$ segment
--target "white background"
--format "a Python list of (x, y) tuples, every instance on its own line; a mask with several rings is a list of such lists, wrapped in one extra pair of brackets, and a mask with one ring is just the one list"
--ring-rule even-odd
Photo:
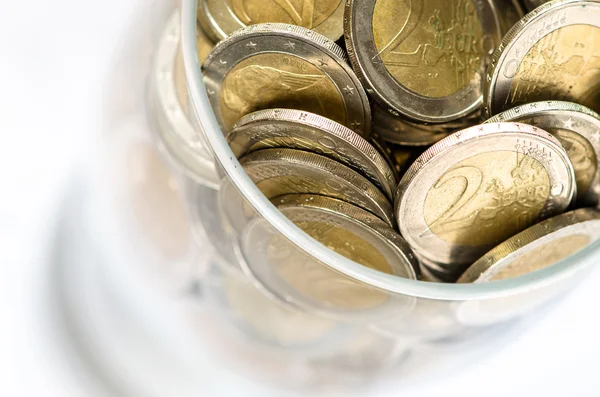
[[(0, 0), (0, 131), (2, 138), (0, 150), (0, 250), (2, 257), (0, 264), (0, 396), (77, 396), (94, 395), (89, 387), (61, 361), (60, 346), (53, 346), (52, 331), (43, 327), (39, 288), (43, 284), (52, 222), (69, 180), (77, 171), (78, 165), (93, 157), (95, 142), (98, 138), (107, 98), (115, 94), (113, 81), (118, 80), (122, 44), (136, 35), (134, 21), (147, 14), (151, 17), (151, 9), (159, 0), (111, 0), (93, 1), (71, 0)], [(599, 357), (600, 313), (600, 271), (595, 274), (535, 325), (520, 334), (507, 346), (497, 346), (498, 352), (478, 365), (462, 371), (460, 367), (442, 379), (433, 379), (417, 388), (405, 391), (410, 396), (461, 396), (600, 395)], [(403, 390), (395, 390), (390, 395), (403, 395)]]

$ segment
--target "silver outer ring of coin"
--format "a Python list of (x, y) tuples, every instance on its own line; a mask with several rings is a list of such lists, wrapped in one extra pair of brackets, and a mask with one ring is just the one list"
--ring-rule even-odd
[(501, 44), (492, 56), (492, 61), (489, 65), (483, 85), (484, 97), (484, 115), (488, 118), (506, 109), (506, 104), (509, 99), (513, 81), (523, 58), (540, 39), (553, 32), (568, 25), (583, 24), (600, 28), (600, 2), (588, 0), (554, 0), (541, 6), (521, 19), (504, 37)]
[[(227, 292), (227, 284), (232, 282), (239, 283), (244, 283), (246, 288), (253, 289), (255, 294), (260, 294), (274, 306), (279, 306), (285, 311), (302, 313), (297, 307), (281, 299), (274, 298), (270, 293), (265, 293), (263, 285), (256, 285), (257, 281), (252, 278), (246, 278), (246, 274), (232, 274), (226, 271), (221, 271), (210, 275), (206, 281), (207, 290), (206, 295), (218, 309), (218, 313), (222, 315), (229, 322), (235, 324), (235, 331), (260, 343), (260, 348), (270, 348), (277, 352), (284, 352), (288, 354), (291, 352), (300, 353), (305, 357), (312, 358), (318, 358), (330, 355), (332, 351), (351, 340), (359, 332), (356, 328), (348, 324), (333, 323), (331, 328), (319, 337), (309, 341), (286, 343), (272, 339), (252, 326), (245, 317), (238, 312), (232, 303)], [(332, 321), (334, 320), (322, 319), (322, 321)]]
[[(338, 123), (318, 115), (298, 110), (288, 109), (269, 109), (249, 114), (238, 121), (226, 138), (234, 154), (238, 158), (250, 151), (260, 150), (267, 147), (256, 147), (262, 141), (274, 138), (282, 138), (303, 139), (315, 143), (309, 148), (305, 148), (302, 144), (287, 146), (271, 146), (311, 151), (338, 161), (360, 173), (368, 179), (382, 191), (392, 202), (397, 182), (394, 173), (385, 159), (370, 143), (348, 128)], [(317, 145), (321, 149), (314, 150)]]
[(600, 212), (595, 208), (584, 208), (562, 214), (539, 223), (512, 237), (490, 251), (468, 268), (459, 279), (458, 283), (486, 282), (501, 270), (507, 267), (524, 254), (560, 238), (575, 234), (585, 234), (592, 238), (589, 245), (600, 238)]
[(179, 13), (175, 12), (169, 19), (159, 42), (154, 58), (153, 72), (150, 77), (149, 86), (148, 105), (151, 110), (149, 114), (154, 125), (152, 129), (157, 138), (158, 146), (163, 154), (175, 168), (198, 183), (217, 189), (219, 185), (219, 180), (216, 170), (214, 158), (207, 148), (204, 138), (195, 130), (184, 112), (177, 93), (174, 74), (179, 46), (180, 28)]
[[(211, 8), (208, 0), (199, 0), (198, 7), (198, 20), (203, 28), (210, 32), (210, 35), (216, 43), (217, 42), (226, 38), (234, 31), (243, 28), (247, 26), (238, 18), (230, 8), (227, 0), (219, 0), (213, 1), (218, 8)], [(331, 28), (335, 26), (335, 22), (343, 18), (344, 2), (339, 0), (339, 4), (336, 9), (327, 19), (317, 26), (310, 29), (322, 35), (324, 30), (332, 30)], [(335, 30), (335, 34), (329, 38), (334, 41), (338, 40), (343, 34), (343, 26)], [(227, 19), (226, 23), (219, 23), (213, 15), (219, 15), (220, 18)], [(223, 25), (232, 26), (236, 27), (232, 30), (226, 29)]]
[(250, 178), (258, 185), (261, 181), (279, 177), (302, 176), (313, 181), (328, 190), (311, 191), (311, 186), (302, 191), (303, 186), (286, 186), (289, 190), (284, 194), (299, 193), (320, 194), (335, 197), (358, 206), (374, 214), (391, 226), (394, 224), (392, 206), (385, 195), (364, 177), (349, 167), (323, 156), (308, 152), (292, 149), (265, 149), (248, 154), (240, 159), (240, 163)]
[[(356, 310), (333, 307), (305, 296), (302, 292), (297, 291), (275, 272), (266, 255), (267, 246), (270, 240), (267, 236), (282, 238), (261, 218), (255, 218), (245, 229), (240, 238), (240, 246), (241, 254), (244, 258), (243, 269), (248, 275), (262, 285), (273, 298), (283, 300), (299, 308), (326, 318), (343, 321), (363, 323), (367, 321), (380, 321), (391, 316), (400, 317), (409, 314), (416, 302), (416, 298), (411, 296), (395, 294), (389, 294), (381, 289), (381, 293), (386, 295), (387, 299), (379, 306), (366, 309), (360, 309)], [(280, 210), (284, 215), (293, 220), (296, 216), (305, 221), (315, 220), (322, 222), (328, 219), (344, 228), (370, 236), (372, 244), (378, 247), (382, 247), (398, 256), (397, 248), (389, 241), (371, 228), (365, 227), (363, 223), (339, 213), (327, 212), (314, 208), (290, 207)], [(414, 268), (399, 265), (400, 261), (390, 261), (388, 261), (397, 276), (402, 277), (407, 273), (414, 274)], [(359, 285), (369, 288), (377, 289), (366, 284), (354, 281)], [(317, 261), (311, 257), (305, 254), (308, 260)], [(340, 274), (340, 278), (352, 279)], [(294, 243), (288, 242), (291, 248)], [(320, 263), (328, 268), (326, 264)]]
[[(546, 202), (540, 213), (540, 219), (551, 217), (564, 211), (572, 202), (576, 192), (574, 170), (566, 152), (557, 139), (547, 132), (529, 125), (516, 123), (496, 123), (472, 127), (451, 135), (431, 147), (416, 160), (401, 180), (396, 197), (395, 208), (398, 225), (401, 233), (417, 255), (442, 266), (448, 265), (448, 271), (452, 271), (458, 266), (472, 263), (492, 247), (484, 246), (475, 248), (451, 244), (431, 233), (420, 237), (428, 228), (423, 212), (423, 207), (430, 188), (442, 174), (456, 164), (477, 154), (488, 152), (503, 151), (515, 152), (515, 146), (524, 143), (541, 145), (545, 149), (532, 151), (528, 154), (544, 166), (550, 180), (550, 193), (553, 197)], [(549, 150), (553, 153), (551, 162), (548, 154)]]
[[(484, 123), (513, 122), (520, 122), (533, 125), (537, 127), (548, 131), (555, 128), (565, 129), (577, 133), (586, 139), (593, 147), (598, 161), (600, 161), (600, 115), (587, 107), (575, 103), (558, 101), (542, 101), (518, 106), (497, 115), (489, 119)], [(600, 202), (600, 164), (587, 192), (578, 191), (577, 201), (584, 206), (598, 206)]]
[[(460, 119), (474, 112), (481, 107), (483, 97), (481, 84), (489, 59), (482, 59), (481, 80), (474, 81), (468, 86), (449, 96), (438, 98), (432, 98), (419, 95), (400, 84), (389, 72), (379, 57), (373, 36), (373, 28), (372, 23), (374, 10), (377, 0), (346, 0), (345, 24), (344, 25), (346, 46), (351, 63), (358, 77), (367, 89), (368, 93), (380, 103), (382, 107), (397, 117), (401, 115), (420, 122), (442, 123)], [(488, 38), (487, 47), (490, 55), (500, 41), (501, 34), (497, 13), (490, 0), (474, 1), (483, 31), (483, 36)]]
[(239, 30), (233, 33), (226, 39), (217, 44), (213, 51), (206, 60), (202, 68), (205, 85), (212, 108), (223, 130), (219, 101), (222, 84), (228, 73), (240, 62), (247, 58), (261, 54), (274, 53), (286, 54), (303, 59), (320, 69), (333, 83), (337, 88), (345, 106), (346, 121), (345, 125), (361, 136), (368, 137), (370, 133), (371, 120), (370, 105), (366, 94), (360, 82), (348, 64), (344, 51), (337, 44), (323, 36), (305, 28), (286, 24), (269, 23), (253, 25)]
[(292, 207), (313, 208), (323, 211), (335, 213), (351, 218), (360, 222), (374, 230), (385, 238), (396, 247), (406, 263), (410, 265), (414, 274), (414, 279), (420, 279), (420, 269), (419, 262), (407, 242), (393, 229), (387, 224), (377, 217), (370, 213), (358, 207), (340, 200), (328, 197), (308, 194), (290, 194), (276, 197), (270, 201), (278, 208), (281, 209)]

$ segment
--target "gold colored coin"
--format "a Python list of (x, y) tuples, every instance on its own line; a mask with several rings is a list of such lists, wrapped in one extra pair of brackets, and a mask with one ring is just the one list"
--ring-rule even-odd
[(495, 8), (491, 1), (458, 0), (353, 0), (347, 2), (345, 18), (345, 38), (351, 62), (359, 77), (372, 95), (386, 111), (420, 122), (443, 123), (459, 120), (478, 110), (482, 102), (481, 81), (490, 56), (500, 41), (501, 30)]
[(224, 39), (236, 30), (255, 24), (268, 23), (282, 23), (295, 25), (313, 30), (335, 41), (343, 35), (343, 11), (344, 1), (338, 0), (201, 0), (198, 9), (198, 19), (202, 26), (210, 32), (212, 37), (216, 40)]
[(523, 18), (503, 40), (503, 45), (495, 52), (487, 73), (484, 89), (486, 114), (490, 116), (515, 106), (536, 101), (551, 100), (570, 101), (584, 105), (596, 111), (600, 111), (600, 2), (593, 0), (583, 1), (566, 0), (550, 2), (541, 6)]
[(600, 115), (590, 109), (576, 103), (557, 101), (544, 101), (521, 105), (501, 113), (489, 119), (485, 123), (495, 123), (505, 121), (512, 121), (530, 124), (543, 129), (553, 134), (561, 143), (567, 152), (574, 167), (576, 179), (578, 203), (582, 206), (597, 206), (600, 202), (600, 170), (598, 163), (600, 156)]
[(535, 127), (516, 123), (495, 123), (473, 127), (458, 132), (439, 142), (423, 153), (411, 166), (400, 182), (396, 200), (396, 218), (401, 232), (418, 256), (426, 260), (425, 264), (433, 263), (447, 274), (455, 274), (496, 244), (543, 219), (564, 211), (570, 204), (575, 194), (575, 180), (573, 168), (567, 154), (557, 139), (547, 132)]
[(248, 175), (268, 199), (283, 195), (294, 193), (303, 193), (321, 195), (339, 199), (348, 202), (364, 209), (377, 216), (391, 226), (393, 222), (393, 212), (392, 207), (386, 196), (367, 179), (350, 168), (329, 158), (308, 152), (291, 149), (265, 149), (248, 154), (240, 159), (241, 164)]
[[(529, 224), (538, 217), (548, 199), (551, 187), (549, 175), (540, 161), (526, 155), (520, 156), (511, 150), (497, 150), (474, 155), (453, 165), (429, 190), (424, 205), (424, 217), (430, 232), (448, 243), (466, 246), (480, 246), (491, 245), (522, 230), (525, 225)], [(474, 194), (466, 205), (455, 211), (451, 211), (456, 205), (454, 198), (473, 194), (466, 189), (472, 189), (476, 186), (483, 187), (478, 194)], [(502, 227), (489, 227), (497, 221)], [(455, 212), (454, 216), (447, 216), (450, 212)], [(467, 183), (452, 183), (463, 180)], [(506, 161), (512, 158), (516, 161)]]
[(539, 270), (557, 263), (588, 246), (600, 238), (600, 212), (596, 209), (587, 208), (577, 210), (548, 219), (512, 237), (486, 254), (472, 265), (459, 279), (460, 283), (497, 281), (520, 276)]
[[(479, 77), (483, 55), (482, 28), (475, 6), (471, 0), (453, 0), (448, 5), (448, 0), (409, 1), (403, 0), (377, 0), (373, 14), (373, 35), (379, 57), (391, 75), (400, 83), (419, 95), (436, 98), (448, 96), (466, 87), (471, 81)], [(398, 32), (398, 27), (403, 25), (403, 29)]]
[(268, 148), (289, 148), (307, 151), (322, 155), (337, 161), (355, 170), (368, 179), (381, 190), (392, 201), (398, 179), (382, 155), (367, 141), (351, 130), (338, 123), (318, 115), (293, 109), (269, 109), (252, 113), (239, 120), (227, 136), (227, 140), (235, 156), (239, 158), (247, 153)]
[(363, 88), (347, 63), (342, 49), (334, 43), (311, 31), (300, 27), (282, 24), (262, 24), (248, 27), (236, 32), (220, 43), (203, 64), (204, 80), (212, 107), (224, 133), (228, 133), (233, 126), (242, 116), (260, 110), (278, 108), (296, 109), (320, 115), (344, 125), (365, 138), (369, 136), (371, 121), (369, 103)]
[[(404, 312), (413, 305), (414, 298), (392, 295), (347, 276), (320, 262), (291, 243), (281, 235), (274, 232), (263, 219), (257, 218), (248, 225), (241, 238), (241, 250), (250, 273), (275, 296), (284, 297), (288, 302), (309, 310), (315, 310), (327, 317), (350, 319), (380, 319), (387, 318), (394, 313)], [(405, 278), (415, 279), (416, 275), (412, 266), (402, 251), (393, 243), (376, 231), (363, 223), (342, 213), (315, 207), (299, 206), (283, 206), (280, 211), (306, 233), (330, 249), (364, 267), (381, 272)]]

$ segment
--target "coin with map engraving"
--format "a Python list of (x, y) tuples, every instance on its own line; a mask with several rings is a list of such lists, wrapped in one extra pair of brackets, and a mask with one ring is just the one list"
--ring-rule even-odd
[(243, 116), (258, 110), (277, 108), (297, 109), (321, 115), (346, 126), (365, 138), (369, 136), (371, 120), (369, 103), (364, 89), (348, 64), (343, 50), (332, 41), (310, 30), (298, 26), (282, 24), (259, 24), (238, 30), (216, 46), (203, 65), (204, 80), (211, 105), (224, 133), (228, 133), (233, 125)]
[(239, 160), (248, 175), (267, 198), (271, 199), (284, 194), (299, 193), (316, 194), (336, 198), (350, 203), (369, 211), (383, 220), (389, 225), (393, 225), (393, 211), (392, 206), (386, 196), (367, 179), (352, 169), (336, 161), (320, 155), (295, 149), (264, 149), (247, 154)]
[(549, 133), (536, 127), (515, 123), (496, 123), (472, 127), (453, 134), (434, 145), (422, 154), (409, 169), (399, 184), (395, 206), (397, 222), (401, 232), (417, 255), (452, 272), (471, 263), (497, 244), (541, 220), (561, 213), (571, 204), (576, 192), (574, 171), (568, 156), (558, 140)]
[(490, 57), (500, 40), (501, 34), (497, 12), (491, 0), (478, 1), (468, 0), (350, 0), (346, 2), (345, 25), (345, 37), (349, 55), (353, 67), (370, 94), (387, 110), (420, 122), (442, 123), (460, 119), (476, 111), (482, 104), (481, 83)]
[(504, 38), (501, 45), (496, 51), (488, 68), (484, 85), (484, 110), (488, 117), (522, 104), (545, 100), (559, 100), (579, 103), (600, 113), (600, 0), (563, 0), (546, 3), (525, 16)]
[(495, 123), (507, 121), (520, 122), (536, 126), (553, 134), (561, 143), (567, 152), (574, 167), (577, 187), (578, 204), (582, 206), (597, 206), (600, 202), (600, 170), (598, 163), (600, 156), (600, 115), (584, 106), (569, 102), (555, 101), (544, 101), (521, 105), (499, 114), (489, 119), (485, 123)]
[(234, 31), (251, 25), (263, 23), (288, 23), (310, 29), (325, 36), (334, 41), (339, 39), (343, 33), (343, 20), (344, 0), (339, 0), (199, 0), (198, 9), (198, 20), (202, 27), (207, 30), (215, 41), (223, 40)]
[(487, 253), (468, 268), (458, 281), (460, 283), (477, 283), (502, 280), (527, 274), (553, 265), (583, 249), (600, 239), (600, 211), (595, 208), (583, 208), (554, 217), (541, 222), (510, 238)]
[(291, 109), (268, 109), (252, 113), (239, 120), (227, 136), (227, 140), (234, 154), (238, 158), (249, 152), (269, 148), (289, 148), (307, 151), (319, 154), (340, 162), (363, 175), (379, 188), (392, 201), (397, 184), (397, 180), (391, 168), (385, 159), (370, 143), (348, 128), (340, 124), (321, 116), (303, 111)]

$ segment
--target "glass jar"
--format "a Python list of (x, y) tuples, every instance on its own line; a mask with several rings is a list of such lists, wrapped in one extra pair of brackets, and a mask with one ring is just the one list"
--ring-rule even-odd
[[(193, 139), (196, 150), (192, 155), (181, 156), (165, 145), (164, 136), (159, 140), (178, 180), (196, 245), (209, 269), (195, 280), (197, 312), (190, 316), (188, 337), (194, 339), (215, 362), (228, 368), (255, 387), (265, 387), (270, 390), (348, 390), (359, 384), (374, 384), (377, 379), (393, 377), (399, 382), (432, 376), (436, 371), (462, 366), (505, 342), (506, 328), (538, 316), (557, 299), (570, 290), (592, 270), (600, 246), (598, 242), (550, 267), (516, 278), (479, 284), (447, 284), (408, 280), (369, 269), (330, 250), (306, 234), (274, 207), (247, 176), (229, 147), (212, 112), (204, 86), (197, 51), (197, 0), (182, 0), (180, 20), (172, 19), (158, 51), (171, 51), (166, 58), (176, 60), (179, 34), (184, 71), (183, 79), (187, 92), (187, 114), (179, 113), (181, 98), (173, 88), (174, 64), (156, 64), (151, 79), (151, 112), (159, 112), (159, 130), (182, 129)], [(195, 156), (201, 160), (191, 167), (186, 162)], [(177, 149), (187, 138), (173, 144)], [(158, 93), (164, 87), (171, 91)], [(319, 288), (325, 282), (328, 288)]]

